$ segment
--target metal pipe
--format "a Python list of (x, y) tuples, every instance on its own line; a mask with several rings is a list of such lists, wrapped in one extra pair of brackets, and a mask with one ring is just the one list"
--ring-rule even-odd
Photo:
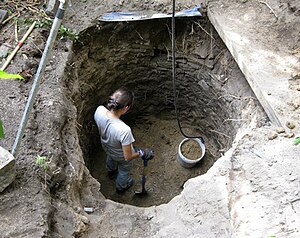
[(34, 100), (36, 96), (40, 82), (41, 78), (43, 74), (47, 63), (52, 49), (63, 17), (65, 10), (65, 0), (59, 0), (60, 4), (53, 22), (52, 27), (50, 31), (42, 57), (37, 70), (29, 96), (18, 130), (17, 135), (12, 148), (11, 154), (15, 157), (16, 157), (24, 132), (26, 126), (28, 121), (29, 116), (33, 106)]

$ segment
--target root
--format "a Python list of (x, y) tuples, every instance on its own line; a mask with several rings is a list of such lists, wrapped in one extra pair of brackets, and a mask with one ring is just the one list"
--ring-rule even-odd
[(170, 52), (167, 46), (164, 44), (164, 46), (167, 52), (167, 60), (171, 59), (172, 57)]
[(19, 42), (18, 37), (18, 23), (19, 22), (15, 21), (15, 41), (18, 42)]
[(267, 2), (263, 1), (258, 1), (258, 2), (266, 5), (274, 15), (277, 20), (278, 20), (278, 17), (274, 11)]
[(223, 133), (215, 130), (210, 130), (210, 132), (212, 132), (216, 133), (220, 135), (222, 135), (230, 139), (232, 138), (226, 134)]
[(210, 33), (206, 31), (200, 24), (200, 23), (193, 21), (196, 25), (198, 25), (210, 38), (211, 36), (211, 39), (215, 40), (215, 38), (210, 34), (208, 34)]
[(241, 97), (229, 94), (227, 94), (225, 95), (220, 96), (219, 95), (218, 100), (224, 97), (230, 96), (231, 97), (235, 99), (236, 99), (240, 100), (241, 98)]
[(230, 118), (226, 119), (222, 122), (224, 123), (228, 121), (246, 121), (246, 119), (233, 119)]
[(138, 35), (142, 41), (143, 40), (145, 39), (141, 36), (141, 34), (136, 30), (135, 30)]

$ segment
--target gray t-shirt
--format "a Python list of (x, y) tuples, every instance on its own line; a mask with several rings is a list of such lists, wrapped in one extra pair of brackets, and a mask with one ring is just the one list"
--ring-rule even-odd
[[(106, 114), (108, 110), (103, 106), (99, 106), (94, 114), (94, 118), (98, 127), (99, 132), (102, 146), (107, 155), (111, 156), (114, 160), (124, 160), (124, 157), (122, 147), (123, 146), (131, 144), (135, 141), (131, 130), (129, 126), (124, 123), (121, 119), (113, 118), (109, 118)], [(134, 152), (133, 146), (132, 149)]]

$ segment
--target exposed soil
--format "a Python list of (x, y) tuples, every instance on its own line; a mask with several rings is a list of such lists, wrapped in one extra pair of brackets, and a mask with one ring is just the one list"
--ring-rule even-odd
[[(94, 20), (102, 13), (111, 11), (138, 10), (155, 10), (161, 12), (171, 12), (170, 3), (164, 0), (143, 2), (121, 1), (92, 1), (71, 1), (62, 24), (73, 30), (77, 30), (84, 39), (75, 44), (65, 35), (59, 35), (53, 50), (53, 54), (47, 66), (25, 133), (17, 158), (17, 178), (0, 196), (0, 237), (84, 237), (89, 226), (89, 222), (82, 211), (83, 206), (98, 206), (100, 213), (105, 210), (105, 197), (116, 201), (143, 207), (166, 203), (181, 192), (184, 184), (188, 179), (205, 173), (223, 153), (229, 149), (238, 129), (250, 122), (255, 112), (259, 112), (258, 125), (265, 125), (267, 120), (260, 106), (229, 53), (218, 39), (210, 45), (198, 36), (211, 37), (199, 28), (189, 25), (190, 35), (180, 37), (178, 60), (180, 88), (184, 95), (179, 101), (187, 132), (203, 134), (208, 149), (204, 158), (194, 168), (186, 169), (179, 165), (176, 158), (179, 143), (184, 137), (179, 133), (173, 110), (171, 84), (166, 82), (170, 75), (169, 45), (163, 49), (162, 44), (153, 54), (154, 66), (162, 70), (153, 75), (152, 79), (161, 74), (163, 84), (145, 79), (154, 72), (145, 67), (141, 69), (142, 74), (137, 73), (132, 66), (142, 66), (141, 58), (131, 61), (131, 68), (132, 75), (126, 74), (128, 81), (119, 81), (127, 70), (126, 57), (122, 60), (122, 55), (118, 54), (118, 60), (113, 56), (116, 52), (108, 48), (104, 51), (101, 45), (96, 45), (92, 38), (101, 39), (97, 33), (91, 36), (91, 31), (98, 27)], [(154, 149), (156, 156), (149, 164), (146, 186), (150, 194), (143, 200), (134, 198), (134, 191), (142, 189), (140, 184), (142, 167), (141, 161), (135, 161), (133, 173), (135, 186), (123, 196), (115, 194), (114, 181), (108, 179), (105, 172), (104, 157), (100, 148), (95, 127), (92, 123), (92, 115), (95, 107), (104, 101), (105, 97), (118, 86), (124, 83), (133, 88), (141, 84), (137, 91), (138, 109), (131, 114), (128, 123), (132, 126), (138, 147), (150, 147)], [(37, 67), (41, 57), (50, 28), (40, 24), (33, 32), (7, 68), (7, 72), (21, 74), (26, 80), (0, 80), (0, 117), (3, 122), (6, 136), (0, 143), (6, 150), (11, 150)], [(300, 40), (298, 20), (300, 12), (299, 0), (280, 1), (273, 0), (271, 5), (277, 15), (264, 3), (257, 1), (210, 1), (215, 5), (233, 10), (237, 18), (241, 12), (260, 12), (263, 20), (249, 22), (251, 29), (261, 29), (261, 36), (257, 35), (257, 42), (268, 41), (271, 49), (273, 42), (281, 42), (283, 47), (299, 56)], [(17, 23), (12, 19), (0, 28), (1, 65), (17, 43), (16, 38), (20, 39), (30, 25), (26, 21), (42, 17), (36, 14), (43, 6), (44, 1), (15, 1), (1, 1), (0, 8), (16, 13)], [(47, 187), (44, 186), (44, 171), (34, 163), (37, 154), (49, 157), (49, 169), (46, 176)], [(186, 1), (177, 5), (177, 10), (187, 9), (194, 6), (194, 2)], [(124, 55), (134, 52), (140, 53), (138, 44), (132, 48), (123, 50)], [(299, 76), (294, 75), (290, 86), (298, 90)], [(125, 36), (130, 40), (143, 38), (138, 34)], [(123, 26), (115, 27), (108, 24), (107, 29), (114, 29), (122, 32)], [(195, 85), (189, 88), (184, 82), (187, 77)], [(116, 45), (121, 35), (111, 34), (117, 38), (110, 38)], [(208, 23), (206, 31), (215, 35), (213, 28)], [(115, 217), (108, 212), (101, 216), (105, 224), (105, 217)], [(98, 234), (98, 230), (90, 225), (91, 234)], [(200, 65), (207, 68), (211, 71), (197, 71)], [(144, 229), (141, 224), (140, 232), (134, 237), (141, 237)], [(151, 117), (158, 105), (162, 109)], [(106, 66), (107, 54), (109, 55), (110, 68)], [(277, 35), (268, 35), (268, 27)], [(100, 68), (109, 69), (102, 76)], [(141, 111), (146, 113), (140, 118), (136, 117)], [(94, 76), (98, 76), (102, 81), (97, 83)], [(194, 53), (195, 49), (210, 49)], [(187, 101), (192, 102), (190, 107), (185, 107)], [(101, 225), (100, 217), (93, 218)], [(241, 85), (236, 84), (238, 80), (244, 81)], [(139, 77), (138, 81), (130, 81), (135, 77)], [(122, 64), (113, 65), (121, 59)], [(210, 50), (215, 50), (214, 54), (210, 56)], [(146, 57), (145, 66), (150, 64)], [(109, 234), (109, 223), (107, 231), (100, 231)], [(145, 25), (139, 25), (141, 32)], [(199, 74), (202, 81), (194, 75)], [(118, 66), (119, 73), (114, 70)], [(94, 180), (89, 173), (100, 182)], [(210, 89), (216, 87), (216, 92)], [(161, 229), (158, 224), (156, 229)]]
[[(205, 137), (207, 147), (207, 152), (204, 160), (192, 169), (183, 168), (177, 162), (178, 144), (185, 138), (179, 131), (174, 112), (172, 78), (170, 54), (170, 19), (164, 19), (135, 22), (125, 22), (113, 23), (99, 22), (97, 27), (91, 27), (80, 35), (83, 42), (76, 45), (66, 81), (66, 86), (77, 110), (78, 125), (83, 125), (78, 131), (85, 162), (92, 173), (101, 183), (101, 190), (105, 197), (121, 202), (144, 207), (166, 203), (181, 192), (183, 185), (188, 179), (204, 173), (210, 168), (222, 153), (229, 149), (238, 128), (250, 121), (252, 116), (250, 108), (262, 113), (261, 123), (265, 123), (265, 117), (248, 84), (223, 43), (207, 20), (191, 18), (177, 20), (177, 71), (176, 90), (178, 94), (177, 104), (179, 112), (179, 119), (184, 131), (188, 135)], [(142, 167), (142, 161), (134, 161), (134, 167), (133, 176), (136, 183), (132, 190), (120, 196), (115, 193), (114, 181), (107, 180), (105, 165), (105, 155), (101, 154), (101, 148), (93, 117), (95, 110), (99, 103), (104, 102), (110, 93), (117, 87), (125, 85), (135, 93), (135, 104), (130, 112), (123, 118), (132, 127), (136, 141), (133, 145), (137, 148), (152, 148), (155, 152), (155, 159), (149, 163), (147, 184), (150, 188), (148, 197), (141, 200), (134, 199), (134, 191), (140, 187)], [(203, 34), (201, 27), (212, 35)]]
[(183, 143), (180, 149), (181, 149), (182, 155), (186, 158), (190, 160), (197, 160), (201, 157), (202, 153), (201, 147), (200, 146), (198, 142), (194, 140), (188, 140), (184, 142)]
[[(143, 168), (143, 160), (135, 160), (132, 174), (134, 181), (134, 187), (124, 194), (120, 195), (115, 192), (115, 184), (114, 179), (108, 179), (105, 166), (105, 154), (102, 152), (98, 153), (91, 166), (91, 174), (101, 183), (101, 187), (100, 191), (108, 198), (116, 201), (133, 205), (145, 207), (162, 204), (168, 202), (182, 191), (183, 185), (188, 179), (205, 173), (213, 164), (215, 160), (213, 156), (208, 152), (203, 160), (193, 168), (185, 168), (181, 166), (177, 160), (178, 152), (178, 145), (184, 137), (180, 133), (177, 128), (177, 122), (174, 120), (164, 120), (152, 117), (147, 120), (142, 126), (138, 126), (133, 127), (133, 131), (135, 138), (139, 141), (135, 144), (139, 147), (144, 148), (148, 147), (155, 148), (155, 156), (153, 160), (149, 161), (147, 169), (146, 188), (148, 192), (147, 196), (143, 197), (136, 196), (135, 192), (143, 191), (141, 183)], [(148, 125), (147, 131), (144, 130), (145, 125)]]

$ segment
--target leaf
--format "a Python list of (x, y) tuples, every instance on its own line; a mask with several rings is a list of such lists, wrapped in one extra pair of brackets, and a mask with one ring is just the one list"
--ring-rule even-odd
[(5, 137), (3, 126), (3, 124), (1, 120), (0, 121), (0, 139), (4, 139)]
[(15, 79), (13, 78), (18, 79), (24, 79), (21, 75), (17, 74), (11, 74), (4, 72), (6, 71), (0, 70), (0, 78), (5, 79)]
[(300, 137), (296, 137), (293, 143), (295, 144), (293, 145), (298, 145), (300, 142)]
[(47, 171), (49, 167), (48, 163), (47, 162), (48, 158), (46, 156), (42, 156), (38, 155), (37, 154), (35, 162), (36, 164), (44, 169), (44, 171)]
[(37, 165), (41, 166), (42, 167), (43, 167), (47, 159), (47, 157), (43, 156), (39, 156), (39, 154), (36, 158), (36, 161), (35, 161)]

